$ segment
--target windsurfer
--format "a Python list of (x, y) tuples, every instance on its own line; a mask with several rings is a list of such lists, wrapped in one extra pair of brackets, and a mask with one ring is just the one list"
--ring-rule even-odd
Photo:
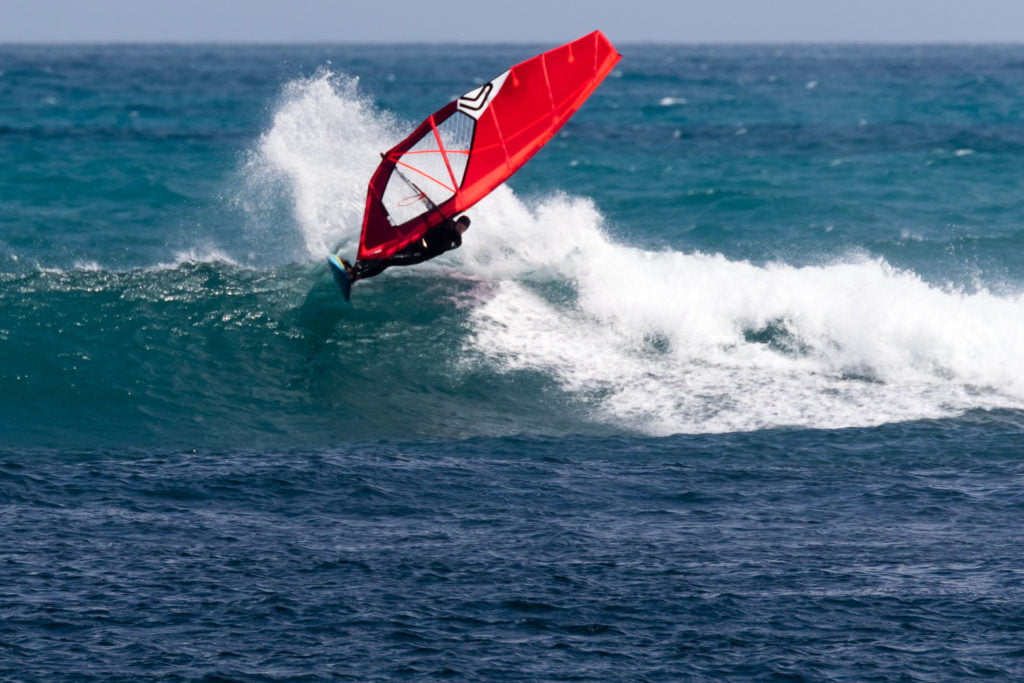
[(352, 282), (377, 275), (392, 266), (406, 266), (421, 263), (461, 246), (463, 234), (470, 224), (470, 218), (464, 215), (453, 221), (449, 218), (426, 233), (423, 238), (386, 258), (357, 260), (352, 266), (343, 260), (347, 272)]

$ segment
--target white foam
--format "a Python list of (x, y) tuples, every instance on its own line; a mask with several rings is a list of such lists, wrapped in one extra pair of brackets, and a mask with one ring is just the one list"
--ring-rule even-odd
[[(553, 377), (565, 390), (593, 403), (599, 418), (650, 434), (717, 432), (787, 426), (834, 428), (954, 415), (972, 408), (1024, 407), (1024, 339), (1024, 297), (945, 290), (925, 283), (915, 274), (894, 269), (882, 260), (859, 257), (818, 267), (762, 266), (701, 253), (655, 252), (619, 245), (606, 236), (599, 213), (590, 201), (562, 196), (549, 198), (530, 208), (505, 188), (480, 205), (458, 259), (462, 268), (494, 283), (471, 312), (472, 334), (466, 345), (475, 356), (506, 371), (532, 368)], [(549, 281), (571, 282), (575, 297), (541, 295)]]
[(197, 247), (174, 252), (172, 261), (158, 264), (153, 268), (157, 270), (174, 270), (184, 265), (197, 264), (209, 264), (220, 263), (235, 266), (239, 265), (237, 261), (213, 244), (206, 244)]
[(670, 107), (684, 105), (688, 103), (687, 98), (683, 97), (673, 97), (667, 96), (659, 99), (659, 105), (663, 107)]

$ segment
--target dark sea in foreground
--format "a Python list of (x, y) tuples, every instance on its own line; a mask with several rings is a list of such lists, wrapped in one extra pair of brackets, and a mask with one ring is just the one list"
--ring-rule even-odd
[(514, 46), (0, 46), (0, 680), (290, 680), (418, 678), (541, 680), (1020, 680), (1024, 663), (1024, 46), (620, 46), (623, 62), (560, 134), (513, 179), (475, 208), (463, 248), (434, 262), (359, 283), (350, 305), (340, 301), (323, 259), (332, 247), (354, 254), (367, 180), (382, 152), (442, 104), (550, 45)]

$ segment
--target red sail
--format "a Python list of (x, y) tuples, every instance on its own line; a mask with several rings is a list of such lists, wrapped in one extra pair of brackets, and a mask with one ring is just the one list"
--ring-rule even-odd
[(425, 120), (410, 136), (386, 153), (370, 181), (358, 254), (359, 259), (385, 258), (422, 237), (430, 228), (474, 205), (514, 173), (562, 127), (622, 58), (600, 30), (591, 34), (520, 63), (489, 82), (450, 103)]

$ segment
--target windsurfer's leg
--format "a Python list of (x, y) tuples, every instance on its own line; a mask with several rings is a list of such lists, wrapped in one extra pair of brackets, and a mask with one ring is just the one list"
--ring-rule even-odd
[(437, 256), (442, 252), (435, 249), (425, 248), (418, 242), (394, 254), (387, 259), (388, 266), (407, 266), (421, 263)]
[(370, 259), (366, 260), (357, 260), (355, 264), (351, 267), (350, 275), (353, 282), (380, 274), (391, 264), (388, 260), (378, 259)]
[(444, 251), (442, 250), (432, 250), (423, 248), (418, 242), (398, 252), (385, 259), (375, 259), (357, 260), (350, 272), (353, 282), (377, 275), (387, 268), (393, 266), (406, 266), (418, 264), (435, 257)]
[(412, 254), (404, 254), (400, 251), (388, 259), (388, 266), (408, 266), (421, 263), (431, 257), (422, 253)]

